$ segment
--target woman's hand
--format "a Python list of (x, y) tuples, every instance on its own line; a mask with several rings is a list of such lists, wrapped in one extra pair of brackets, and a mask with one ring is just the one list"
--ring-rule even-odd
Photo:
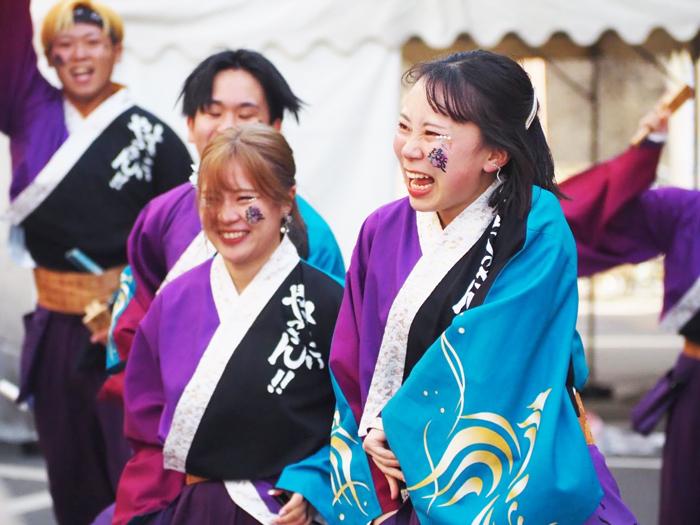
[(389, 484), (392, 499), (397, 499), (399, 495), (399, 489), (397, 480), (405, 481), (404, 477), (397, 459), (393, 452), (389, 449), (385, 433), (381, 430), (374, 428), (369, 431), (363, 442), (363, 448), (366, 453), (370, 455), (377, 466), (384, 474)]
[(278, 514), (279, 517), (272, 521), (274, 524), (283, 525), (310, 525), (316, 512), (315, 510), (301, 494), (297, 493), (291, 493), (278, 489), (273, 489), (268, 492), (272, 496), (278, 496), (286, 492), (289, 496), (291, 494), (289, 501), (281, 508)]
[(100, 330), (92, 334), (91, 333), (90, 342), (94, 344), (100, 344), (106, 347), (107, 345), (109, 334), (109, 328), (105, 328), (107, 329)]

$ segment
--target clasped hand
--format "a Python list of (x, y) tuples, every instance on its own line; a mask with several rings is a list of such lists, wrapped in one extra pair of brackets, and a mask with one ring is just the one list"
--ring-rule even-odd
[(406, 481), (396, 457), (389, 447), (385, 433), (381, 430), (374, 428), (369, 431), (363, 442), (363, 448), (368, 455), (370, 455), (377, 466), (385, 476), (389, 485), (392, 499), (398, 498), (399, 494), (399, 490), (398, 481)]

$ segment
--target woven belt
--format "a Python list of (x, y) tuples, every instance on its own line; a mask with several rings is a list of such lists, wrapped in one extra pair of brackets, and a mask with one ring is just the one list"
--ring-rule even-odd
[(685, 338), (685, 342), (683, 352), (687, 356), (700, 361), (700, 345), (697, 344)]
[(104, 303), (108, 303), (119, 286), (121, 273), (124, 268), (123, 266), (109, 269), (99, 275), (75, 272), (61, 272), (39, 267), (34, 270), (34, 275), (38, 296), (38, 304), (46, 309), (61, 313), (84, 315), (86, 306), (95, 300)]
[(575, 395), (576, 402), (579, 410), (579, 423), (581, 427), (588, 445), (594, 445), (595, 443), (594, 438), (589, 425), (581, 398), (578, 392), (576, 392)]

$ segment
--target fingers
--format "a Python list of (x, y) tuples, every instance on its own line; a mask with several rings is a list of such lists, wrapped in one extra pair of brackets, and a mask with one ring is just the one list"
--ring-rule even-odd
[(109, 329), (104, 329), (96, 332), (92, 334), (90, 338), (90, 342), (94, 344), (101, 344), (106, 346), (108, 339), (109, 333)]
[(279, 510), (278, 517), (273, 522), (280, 525), (309, 525), (312, 520), (312, 516), (311, 507), (301, 494), (297, 493), (294, 493), (286, 504)]
[(381, 464), (374, 458), (372, 458), (375, 463), (382, 473), (388, 476), (390, 476), (398, 480), (405, 481), (403, 473), (399, 468), (388, 467)]
[(392, 501), (393, 500), (397, 499), (399, 495), (399, 489), (397, 480), (393, 477), (389, 475), (385, 474), (385, 476), (388, 482), (390, 489), (390, 493)]
[(386, 437), (383, 431), (376, 429), (372, 429), (363, 442), (363, 448), (368, 454), (388, 467), (398, 467), (399, 463), (395, 455), (388, 447)]

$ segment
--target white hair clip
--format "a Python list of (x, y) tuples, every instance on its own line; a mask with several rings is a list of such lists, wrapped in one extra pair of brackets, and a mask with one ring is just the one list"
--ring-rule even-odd
[(527, 131), (530, 127), (537, 113), (538, 105), (536, 90), (533, 85), (533, 99), (532, 108), (530, 113), (525, 124), (525, 128)]
[(192, 173), (189, 179), (190, 182), (193, 187), (196, 188), (198, 184), (199, 170), (199, 163), (196, 163), (191, 165)]

